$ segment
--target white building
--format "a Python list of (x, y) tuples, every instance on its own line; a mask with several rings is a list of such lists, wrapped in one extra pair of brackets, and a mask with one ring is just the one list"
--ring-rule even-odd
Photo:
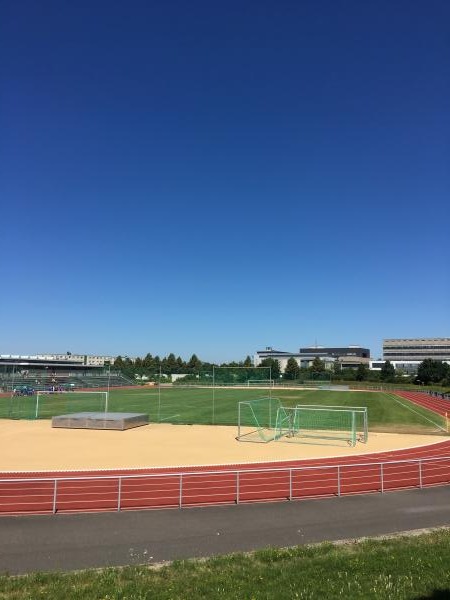
[(101, 367), (108, 363), (113, 365), (115, 360), (115, 356), (95, 355), (85, 355), (67, 353), (63, 354), (48, 354), (22, 355), (0, 354), (0, 363), (15, 362), (18, 364), (24, 363), (29, 364), (54, 364), (56, 363), (62, 365), (66, 364), (70, 366), (75, 365), (83, 366)]
[(450, 364), (450, 338), (397, 338), (395, 339), (383, 339), (383, 361), (371, 361), (371, 370), (380, 370), (385, 361), (389, 360), (396, 370), (401, 370), (409, 374), (415, 374), (420, 364), (426, 359), (431, 359), (441, 361)]
[[(284, 372), (286, 368), (288, 360), (291, 358), (295, 359), (300, 368), (307, 368), (311, 367), (317, 355), (313, 354), (296, 353), (274, 350), (268, 346), (265, 350), (256, 352), (253, 359), (254, 366), (259, 366), (263, 360), (269, 358), (277, 360), (279, 363), (281, 372)], [(330, 356), (320, 356), (320, 358), (324, 364), (326, 370), (332, 370), (336, 359)]]

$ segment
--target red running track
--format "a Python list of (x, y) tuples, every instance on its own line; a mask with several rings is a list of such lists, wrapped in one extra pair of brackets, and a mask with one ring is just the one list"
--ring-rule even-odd
[(394, 394), (408, 400), (413, 403), (426, 408), (442, 416), (450, 415), (450, 401), (448, 400), (437, 398), (421, 392), (399, 391)]
[[(13, 473), (2, 475), (0, 482), (0, 514), (117, 510), (205, 505), (209, 504), (302, 499), (362, 493), (381, 492), (410, 488), (450, 484), (450, 440), (422, 447), (342, 458), (264, 463), (193, 467), (188, 471), (182, 467), (173, 469), (161, 468), (126, 470), (25, 473)], [(433, 401), (425, 407), (437, 411), (443, 401), (421, 394), (416, 403)]]

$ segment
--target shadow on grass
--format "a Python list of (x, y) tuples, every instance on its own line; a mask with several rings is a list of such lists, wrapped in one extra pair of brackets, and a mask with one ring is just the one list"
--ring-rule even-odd
[(416, 597), (414, 600), (449, 600), (450, 598), (450, 589), (442, 589), (438, 590), (434, 590), (430, 595)]

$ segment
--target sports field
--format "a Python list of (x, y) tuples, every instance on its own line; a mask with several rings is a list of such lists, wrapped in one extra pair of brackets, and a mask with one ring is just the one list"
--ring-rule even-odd
[[(151, 422), (182, 424), (201, 424), (238, 425), (238, 402), (258, 399), (269, 396), (279, 399), (284, 406), (294, 406), (298, 404), (324, 405), (350, 407), (360, 406), (368, 409), (369, 430), (374, 431), (423, 433), (442, 432), (446, 429), (445, 418), (405, 399), (386, 392), (273, 389), (263, 389), (228, 387), (165, 387), (159, 388), (140, 388), (133, 390), (110, 390), (108, 410), (115, 412), (140, 412), (148, 414)], [(40, 397), (39, 417), (48, 419), (55, 415), (84, 411), (102, 411), (105, 407), (105, 394), (86, 394), (73, 392)], [(36, 396), (29, 397), (0, 398), (0, 418), (33, 419), (36, 413)]]
[[(302, 439), (300, 443), (292, 443), (289, 437), (278, 443), (241, 443), (236, 439), (239, 402), (269, 395), (272, 389), (224, 388), (211, 388), (174, 387), (112, 390), (108, 410), (149, 413), (152, 421), (151, 425), (122, 432), (100, 430), (54, 429), (48, 419), (0, 419), (1, 438), (5, 441), (0, 462), (3, 479), (0, 486), (0, 512), (53, 512), (60, 511), (141, 508), (304, 498), (328, 495), (376, 492), (449, 483), (449, 439), (438, 411), (445, 415), (448, 403), (422, 395), (411, 402), (400, 393), (396, 396), (382, 393), (314, 390), (277, 390), (277, 396), (283, 405), (310, 404), (324, 405), (367, 406), (369, 418), (368, 442), (353, 446), (338, 438)], [(59, 398), (55, 395), (40, 398), (44, 415), (100, 409), (91, 405), (95, 396), (72, 392)], [(12, 408), (23, 407), (23, 416), (35, 414), (36, 398), (18, 398), (27, 401), (12, 407), (9, 398), (2, 398), (3, 414)], [(430, 411), (418, 404), (431, 401)], [(70, 470), (69, 478), (60, 472)], [(105, 403), (105, 393), (98, 396)]]

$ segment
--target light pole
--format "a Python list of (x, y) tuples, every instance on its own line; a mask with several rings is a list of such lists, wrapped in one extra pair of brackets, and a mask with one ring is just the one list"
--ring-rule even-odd
[(161, 422), (161, 378), (162, 374), (161, 371), (161, 364), (159, 367), (159, 371), (158, 390), (158, 422)]
[(109, 360), (108, 371), (108, 377), (107, 390), (107, 394), (105, 406), (105, 413), (108, 412), (109, 396), (110, 391), (110, 387), (111, 367), (111, 363)]
[(214, 424), (215, 416), (215, 365), (213, 365), (213, 385), (212, 404), (212, 424)]

